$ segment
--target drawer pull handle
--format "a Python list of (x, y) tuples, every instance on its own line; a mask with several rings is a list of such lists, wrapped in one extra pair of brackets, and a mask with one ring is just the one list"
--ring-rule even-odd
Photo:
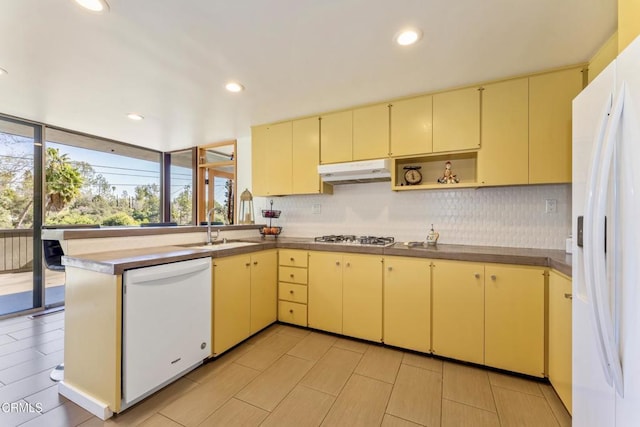
[(479, 273), (475, 273), (474, 276), (477, 280), (478, 279), (480, 278), (480, 274)]
[(290, 275), (291, 278), (294, 278), (294, 274), (292, 272)]
[(294, 257), (291, 257), (290, 260), (292, 262), (295, 260)]
[(293, 314), (293, 309), (291, 309), (290, 308), (289, 313)]
[(573, 300), (572, 299), (572, 294), (570, 293), (564, 293), (564, 297), (567, 299)]
[(497, 279), (496, 275), (492, 275), (490, 276), (491, 280), (495, 280), (494, 281)]
[(292, 294), (295, 292), (292, 290), (290, 290), (289, 293)]

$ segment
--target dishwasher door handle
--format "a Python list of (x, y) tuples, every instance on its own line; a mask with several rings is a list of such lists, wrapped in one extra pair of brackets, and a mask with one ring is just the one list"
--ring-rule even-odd
[[(177, 267), (169, 272), (146, 272), (142, 270), (137, 274), (133, 274), (128, 277), (127, 285), (138, 285), (150, 282), (165, 281), (177, 277), (196, 273), (208, 269), (210, 266), (210, 261), (208, 258), (207, 261), (203, 263), (193, 265)], [(130, 273), (137, 273), (139, 272), (133, 271)]]

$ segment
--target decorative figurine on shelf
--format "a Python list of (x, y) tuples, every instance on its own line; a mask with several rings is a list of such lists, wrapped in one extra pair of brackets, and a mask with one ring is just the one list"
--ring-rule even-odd
[(437, 182), (442, 184), (446, 184), (459, 183), (459, 180), (456, 175), (452, 172), (451, 168), (452, 166), (450, 161), (445, 162), (445, 169), (442, 177), (438, 178)]

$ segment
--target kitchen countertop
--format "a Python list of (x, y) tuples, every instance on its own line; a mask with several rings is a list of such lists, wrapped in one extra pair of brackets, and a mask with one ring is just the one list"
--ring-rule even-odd
[(568, 276), (572, 274), (572, 260), (570, 255), (561, 250), (556, 250), (460, 245), (446, 245), (409, 247), (399, 242), (390, 247), (364, 246), (349, 244), (319, 243), (310, 238), (280, 237), (276, 239), (270, 237), (264, 238), (257, 237), (253, 239), (239, 239), (243, 241), (256, 243), (256, 245), (245, 246), (218, 250), (199, 247), (177, 246), (156, 247), (113, 252), (107, 252), (63, 257), (63, 264), (107, 274), (121, 274), (124, 270), (204, 257), (219, 257), (235, 255), (275, 248), (284, 248), (319, 251), (326, 251), (442, 259), (477, 262), (512, 264), (550, 267)]

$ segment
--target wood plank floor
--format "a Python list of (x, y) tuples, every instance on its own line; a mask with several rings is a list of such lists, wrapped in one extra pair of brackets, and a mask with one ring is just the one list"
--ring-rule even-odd
[(571, 426), (571, 420), (552, 388), (547, 384), (353, 340), (279, 324), (273, 325), (217, 359), (204, 365), (133, 407), (104, 422), (57, 394), (56, 384), (49, 379), (50, 370), (63, 360), (63, 312), (32, 319), (21, 317), (0, 321), (0, 405), (0, 426), (134, 426), (368, 426), (506, 426)]

